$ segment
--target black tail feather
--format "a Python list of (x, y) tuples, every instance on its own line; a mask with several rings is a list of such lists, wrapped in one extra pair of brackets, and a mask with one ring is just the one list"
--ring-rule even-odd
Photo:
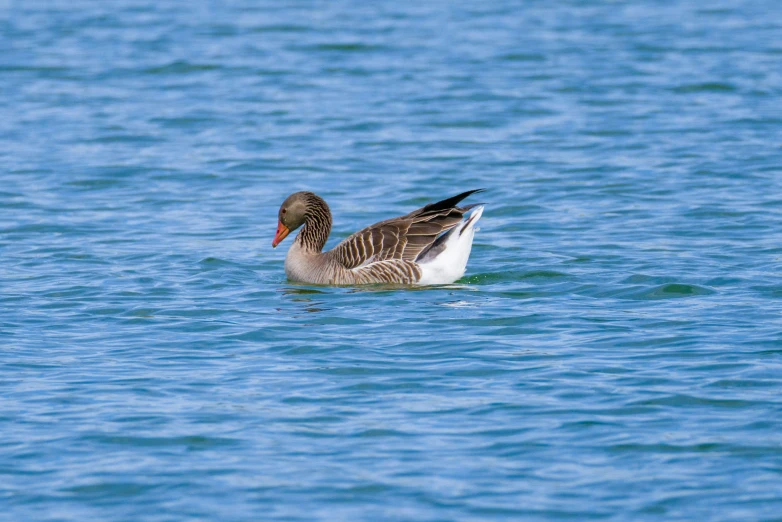
[(435, 211), (444, 210), (455, 207), (459, 202), (471, 195), (477, 193), (482, 192), (486, 189), (477, 189), (473, 190), (467, 191), (447, 199), (427, 205), (421, 210), (426, 211)]

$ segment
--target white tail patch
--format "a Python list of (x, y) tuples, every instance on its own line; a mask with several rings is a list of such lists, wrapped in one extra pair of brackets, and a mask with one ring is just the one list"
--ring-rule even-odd
[(422, 272), (421, 278), (416, 284), (421, 285), (450, 284), (463, 277), (470, 254), (475, 231), (475, 226), (482, 214), (484, 208), (482, 205), (474, 208), (468, 218), (446, 234), (444, 249), (433, 258), (428, 258), (424, 261), (418, 263)]

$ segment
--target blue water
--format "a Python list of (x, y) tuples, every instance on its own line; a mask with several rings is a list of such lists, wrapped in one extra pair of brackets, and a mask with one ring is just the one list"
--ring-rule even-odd
[[(782, 506), (782, 6), (777, 0), (621, 2), (254, 2), (26, 2), (5, 0), (0, 8), (0, 520), (289, 520), (779, 520)], [(486, 209), (465, 277), (453, 286), (425, 289), (311, 287), (286, 282), (282, 265), (289, 241), (272, 251), (278, 205), (293, 190), (313, 190), (328, 200), (336, 220), (330, 246), (361, 227), (465, 190), (483, 187)]]

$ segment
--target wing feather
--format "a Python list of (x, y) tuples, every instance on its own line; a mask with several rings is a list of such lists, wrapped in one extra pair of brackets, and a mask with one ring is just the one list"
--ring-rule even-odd
[[(481, 189), (466, 192), (439, 202), (427, 205), (406, 215), (380, 222), (360, 230), (344, 240), (329, 252), (344, 268), (353, 269), (359, 267), (363, 270), (377, 264), (372, 270), (381, 272), (402, 270), (409, 278), (416, 275), (406, 262), (412, 262), (425, 250), (433, 244), (439, 235), (450, 230), (462, 221), (464, 214), (475, 205), (457, 206), (458, 202)], [(405, 263), (380, 264), (376, 263), (388, 260), (401, 260)]]

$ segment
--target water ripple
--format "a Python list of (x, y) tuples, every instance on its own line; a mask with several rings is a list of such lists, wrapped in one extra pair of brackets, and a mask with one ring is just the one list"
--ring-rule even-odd
[[(2, 11), (4, 111), (0, 124), (0, 250), (0, 337), (3, 341), (0, 388), (0, 519), (17, 520), (474, 520), (559, 519), (772, 520), (782, 509), (782, 448), (780, 264), (782, 130), (779, 108), (780, 7), (769, 0), (707, 6), (681, 1), (626, 5), (591, 2), (459, 5), (335, 3), (313, 6), (238, 1), (227, 5), (18, 3)], [(466, 276), (456, 284), (418, 290), (397, 287), (335, 288), (289, 283), (283, 275), (284, 248), (271, 250), (279, 202), (291, 191), (312, 189), (327, 198), (335, 216), (331, 246), (360, 227), (407, 211), (441, 197), (477, 186), (486, 205)]]

